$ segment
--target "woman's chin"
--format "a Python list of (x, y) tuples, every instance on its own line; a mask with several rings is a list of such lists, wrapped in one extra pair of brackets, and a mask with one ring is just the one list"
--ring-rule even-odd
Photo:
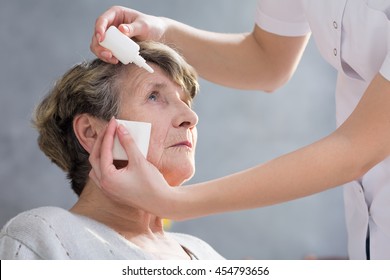
[(171, 187), (178, 187), (180, 186), (191, 179), (194, 175), (194, 172), (190, 172), (192, 173), (187, 174), (187, 176), (183, 176), (179, 178), (165, 178), (168, 183)]

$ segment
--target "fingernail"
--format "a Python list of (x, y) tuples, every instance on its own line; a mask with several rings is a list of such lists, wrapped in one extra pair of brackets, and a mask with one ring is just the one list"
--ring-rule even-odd
[(130, 31), (129, 27), (127, 25), (123, 25), (121, 26), (122, 30), (126, 33), (129, 33)]
[(101, 36), (98, 32), (96, 35), (96, 38), (99, 44), (101, 41)]
[(112, 116), (108, 123), (107, 122), (107, 127), (110, 123), (114, 122), (115, 118), (115, 116)]
[(112, 56), (111, 52), (107, 51), (103, 51), (100, 53), (101, 57), (102, 57), (107, 60), (109, 60), (113, 57)]
[(129, 133), (128, 131), (121, 123), (118, 127), (119, 132), (124, 135), (130, 134)]

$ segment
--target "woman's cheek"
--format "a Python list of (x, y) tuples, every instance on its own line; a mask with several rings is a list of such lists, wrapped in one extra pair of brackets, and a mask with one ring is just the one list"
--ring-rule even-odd
[(197, 141), (198, 137), (197, 128), (195, 127), (193, 128), (191, 134), (192, 132), (193, 146), (194, 150), (196, 149)]
[(163, 142), (161, 141), (157, 141), (152, 138), (151, 137), (149, 144), (149, 146), (147, 160), (157, 167), (159, 167), (160, 162), (163, 156), (164, 151)]

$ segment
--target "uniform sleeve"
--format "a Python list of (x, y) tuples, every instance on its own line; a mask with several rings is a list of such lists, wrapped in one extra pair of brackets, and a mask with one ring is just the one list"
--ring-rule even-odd
[(301, 0), (258, 0), (257, 4), (255, 20), (256, 24), (261, 28), (269, 32), (284, 36), (302, 36), (307, 34), (310, 32), (310, 28), (305, 16), (304, 10), (302, 5)]
[(390, 81), (390, 21), (387, 21), (387, 30), (386, 34), (387, 38), (387, 54), (383, 63), (379, 71), (382, 76), (389, 81)]
[(41, 257), (29, 248), (19, 241), (5, 235), (4, 235), (0, 237), (0, 259), (3, 260), (38, 260), (42, 259)]

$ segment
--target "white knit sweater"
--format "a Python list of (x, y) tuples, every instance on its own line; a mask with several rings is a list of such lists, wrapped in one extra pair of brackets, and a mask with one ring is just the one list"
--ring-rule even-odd
[[(25, 259), (29, 260), (36, 259), (88, 259), (92, 260), (101, 259), (105, 260), (114, 259), (141, 260), (142, 259), (155, 259), (154, 256), (144, 251), (139, 247), (125, 239), (119, 234), (105, 225), (87, 217), (75, 214), (63, 209), (55, 207), (42, 207), (22, 213), (9, 221), (3, 228), (0, 233), (0, 259)], [(176, 233), (166, 233), (175, 239), (193, 255), (196, 259), (224, 259), (209, 244), (195, 237), (189, 235)]]

